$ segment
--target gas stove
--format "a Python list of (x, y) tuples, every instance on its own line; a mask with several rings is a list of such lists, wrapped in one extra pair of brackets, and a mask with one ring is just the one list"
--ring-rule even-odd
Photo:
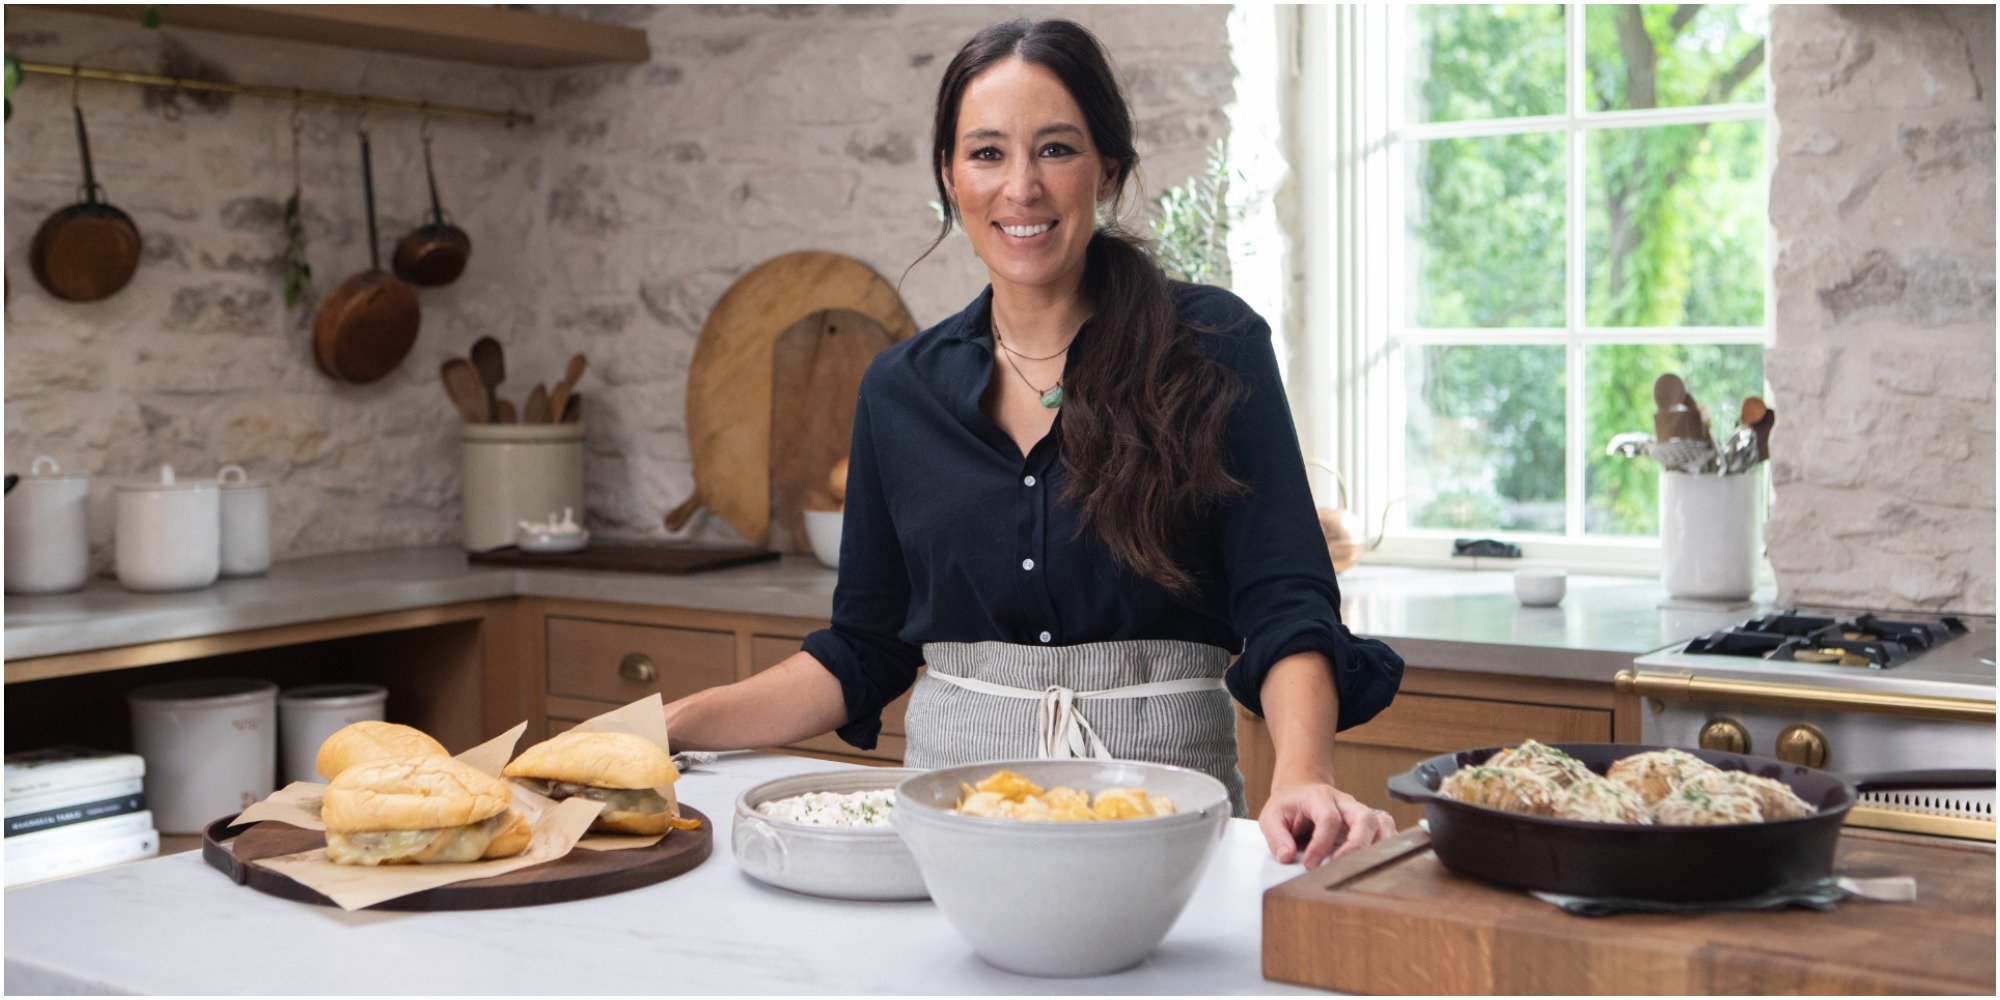
[[(1810, 608), (1771, 612), (1638, 658), (1617, 680), (1620, 692), (1641, 698), (1641, 741), (1647, 744), (1732, 751), (1845, 773), (1995, 766), (1995, 623), (1991, 618)], [(1867, 794), (1848, 820), (1851, 824), (1994, 840), (1994, 792), (1935, 791)]]
[(1886, 669), (1897, 667), (1939, 645), (1968, 633), (1968, 626), (1958, 617), (1946, 616), (1931, 620), (1900, 620), (1865, 612), (1850, 618), (1806, 614), (1793, 610), (1769, 614), (1691, 640), (1681, 651), (1690, 655), (1756, 656), (1764, 659)]

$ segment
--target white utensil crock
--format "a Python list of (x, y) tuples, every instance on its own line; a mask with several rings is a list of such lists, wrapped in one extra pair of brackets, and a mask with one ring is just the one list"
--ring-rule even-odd
[(241, 465), (230, 464), (219, 471), (220, 495), (220, 573), (224, 576), (251, 576), (266, 573), (271, 563), (270, 508), (268, 484), (249, 480)]
[(85, 503), (89, 487), (88, 473), (62, 473), (54, 458), (37, 456), (28, 472), (5, 497), (5, 592), (13, 594), (40, 594), (66, 592), (82, 587), (88, 579), (89, 551)]
[(1751, 474), (1719, 475), (1662, 472), (1660, 481), (1661, 579), (1672, 598), (1720, 601), (1748, 600), (1754, 590), (1759, 552), (1757, 476)]
[(388, 690), (380, 686), (365, 684), (322, 684), (285, 689), (278, 699), (280, 731), (284, 782), (322, 782), (329, 780), (316, 771), (316, 757), (321, 744), (336, 731), (354, 722), (384, 719)]
[(177, 480), (171, 465), (163, 465), (159, 479), (122, 483), (117, 487), (116, 570), (121, 584), (134, 591), (167, 591), (197, 589), (214, 584), (220, 569), (220, 531), (219, 490), (215, 480)]
[(140, 687), (129, 693), (135, 749), (145, 760), (144, 790), (157, 827), (163, 833), (196, 834), (214, 820), (235, 814), (274, 791), (277, 686), (271, 682), (241, 678), (202, 678)]
[(566, 509), (584, 510), (583, 424), (468, 424), (461, 427), (464, 548), (477, 553), (515, 544), (519, 521), (541, 521)]

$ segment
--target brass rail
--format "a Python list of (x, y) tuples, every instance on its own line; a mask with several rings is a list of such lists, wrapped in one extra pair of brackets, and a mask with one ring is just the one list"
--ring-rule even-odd
[(356, 107), (366, 110), (388, 109), (502, 121), (510, 128), (517, 124), (534, 124), (533, 115), (511, 109), (498, 110), (355, 93), (345, 93), (274, 85), (219, 82), (110, 70), (22, 61), (19, 66), (23, 73), (144, 86), (173, 90), (220, 92), (302, 103), (320, 103)]
[(1619, 672), (1613, 682), (1618, 693), (1669, 701), (1708, 700), (1876, 713), (1921, 719), (1995, 723), (1995, 702), (1916, 695), (1902, 695), (1844, 689), (1705, 678), (1676, 674), (1654, 674), (1628, 670)]

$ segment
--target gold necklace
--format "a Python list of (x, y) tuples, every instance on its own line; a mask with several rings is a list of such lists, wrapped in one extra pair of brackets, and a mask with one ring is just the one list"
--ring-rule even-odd
[[(1061, 405), (1064, 395), (1061, 376), (1050, 388), (1044, 390), (1034, 385), (1020, 368), (1011, 355), (1018, 353), (1005, 346), (996, 322), (992, 325), (996, 342), (1005, 352), (1003, 356), (1020, 379), (1033, 391), (1039, 395), (1041, 406), (1052, 409)], [(1066, 352), (1070, 348), (1066, 347), (1062, 350), (1045, 358), (1033, 358), (1033, 360), (1049, 360)], [(1032, 357), (1027, 355), (1019, 355), (1023, 357)]]

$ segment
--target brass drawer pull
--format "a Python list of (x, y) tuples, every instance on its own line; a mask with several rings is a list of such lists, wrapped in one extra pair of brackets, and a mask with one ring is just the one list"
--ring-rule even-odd
[(1709, 700), (1876, 713), (1916, 718), (1995, 723), (1994, 702), (1916, 695), (1906, 695), (1771, 683), (1701, 678), (1688, 675), (1653, 674), (1626, 670), (1615, 676), (1615, 689), (1620, 693), (1667, 701)]
[(638, 652), (626, 654), (621, 660), (618, 667), (618, 674), (626, 680), (642, 683), (649, 683), (657, 680), (660, 671), (648, 655)]

